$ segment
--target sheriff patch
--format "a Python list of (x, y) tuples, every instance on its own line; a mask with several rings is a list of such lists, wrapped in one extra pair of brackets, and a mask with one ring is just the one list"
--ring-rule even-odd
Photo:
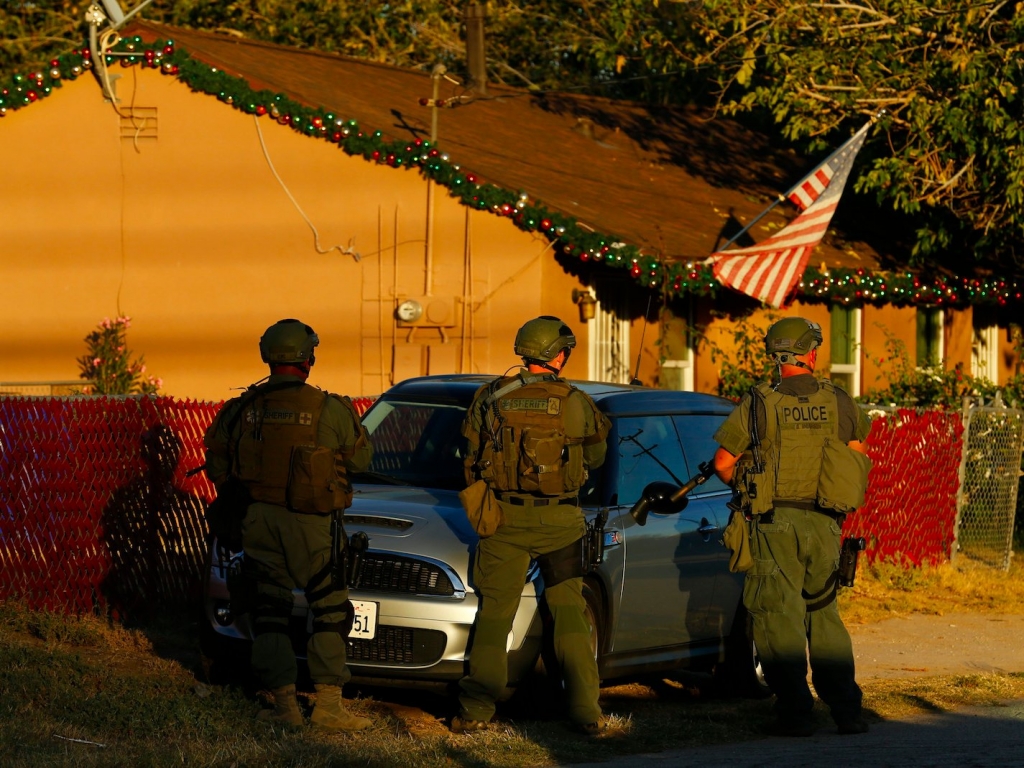
[(307, 416), (311, 421), (311, 414), (298, 414), (295, 412), (287, 410), (274, 410), (266, 409), (263, 414), (263, 424), (282, 424), (309, 423), (309, 421), (305, 422), (300, 421), (301, 416)]
[(561, 400), (555, 396), (550, 398), (507, 398), (499, 401), (500, 410), (505, 411), (533, 411), (542, 412), (551, 415), (556, 415), (560, 413)]

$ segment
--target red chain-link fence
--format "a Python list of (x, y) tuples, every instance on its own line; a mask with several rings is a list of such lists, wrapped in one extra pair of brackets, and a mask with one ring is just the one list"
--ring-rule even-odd
[[(202, 436), (221, 404), (157, 397), (12, 398), (0, 398), (0, 599), (20, 597), (32, 607), (79, 613), (101, 610), (130, 614), (189, 604), (200, 596), (207, 529), (203, 511), (214, 493), (203, 472), (189, 473), (203, 463)], [(868, 539), (867, 556), (920, 564), (948, 559), (953, 541), (962, 429), (959, 413), (898, 411), (876, 417), (867, 444), (873, 463), (866, 506), (848, 518), (845, 533)], [(361, 397), (354, 403), (362, 413), (373, 400)]]
[[(204, 464), (203, 435), (221, 404), (157, 397), (12, 398), (0, 399), (0, 599), (19, 597), (32, 607), (79, 613), (106, 608), (118, 614), (150, 613), (162, 607), (187, 605), (200, 596), (207, 529), (204, 509), (215, 493), (204, 472), (190, 472)], [(373, 399), (362, 397), (353, 402), (362, 413)]]
[(961, 413), (944, 411), (917, 411), (909, 409), (884, 409), (872, 414), (872, 427), (866, 443), (867, 452), (873, 463), (869, 478), (865, 506), (851, 515), (844, 524), (844, 535), (865, 537), (867, 545), (866, 555), (869, 560), (895, 561), (904, 564), (936, 563), (950, 558), (954, 544), (958, 486), (964, 428)]

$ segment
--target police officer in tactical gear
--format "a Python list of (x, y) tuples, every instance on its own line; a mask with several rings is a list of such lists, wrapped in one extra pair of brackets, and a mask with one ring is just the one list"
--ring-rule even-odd
[(461, 733), (486, 729), (495, 712), (495, 703), (507, 685), (507, 641), (531, 560), (537, 560), (544, 580), (543, 596), (554, 620), (554, 650), (564, 677), (570, 721), (586, 734), (597, 734), (608, 725), (599, 707), (599, 678), (584, 610), (582, 548), (585, 520), (577, 497), (589, 470), (604, 463), (609, 422), (588, 395), (558, 377), (577, 341), (569, 327), (556, 317), (544, 316), (528, 321), (516, 335), (515, 352), (523, 358), (525, 369), (484, 386), (477, 392), (463, 424), (463, 434), (468, 438), (467, 481), (484, 479), (497, 496), (504, 521), (493, 534), (479, 540), (474, 558), (472, 579), (480, 601), (470, 653), (468, 674), (460, 682), (460, 714), (451, 721), (452, 732)]
[(351, 678), (346, 665), (346, 635), (353, 618), (346, 585), (335, 583), (332, 565), (332, 518), (351, 503), (351, 487), (347, 474), (367, 468), (373, 452), (351, 401), (306, 384), (319, 340), (312, 328), (297, 320), (286, 318), (269, 327), (259, 341), (261, 357), (270, 367), (270, 376), (224, 404), (205, 435), (206, 466), (209, 477), (220, 491), (227, 482), (242, 482), (251, 500), (241, 526), (246, 568), (256, 582), (256, 596), (251, 618), (255, 634), (251, 659), (254, 672), (275, 695), (274, 709), (262, 712), (260, 717), (288, 726), (301, 726), (304, 720), (296, 699), (297, 665), (288, 633), (295, 588), (304, 589), (314, 621), (307, 645), (309, 671), (317, 692), (311, 723), (330, 730), (356, 731), (370, 726), (370, 721), (347, 711), (342, 701), (342, 685)]
[[(812, 714), (813, 698), (806, 680), (808, 649), (814, 689), (827, 706), (841, 734), (859, 734), (869, 730), (861, 715), (861, 691), (855, 680), (851, 639), (838, 612), (836, 597), (842, 523), (849, 508), (829, 503), (820, 492), (827, 480), (822, 470), (822, 454), (831, 440), (861, 454), (871, 423), (843, 389), (813, 375), (822, 335), (818, 324), (796, 316), (774, 322), (765, 336), (766, 351), (778, 366), (777, 382), (757, 385), (741, 401), (714, 436), (720, 446), (713, 461), (717, 476), (739, 490), (750, 519), (752, 568), (746, 572), (742, 602), (752, 618), (753, 639), (759, 653), (767, 683), (776, 696), (777, 736), (810, 736), (815, 730)], [(748, 462), (752, 447), (759, 449), (764, 471), (755, 474)], [(862, 499), (869, 462), (861, 455), (852, 465), (865, 467), (857, 479)], [(759, 445), (752, 434), (751, 423), (756, 423)]]

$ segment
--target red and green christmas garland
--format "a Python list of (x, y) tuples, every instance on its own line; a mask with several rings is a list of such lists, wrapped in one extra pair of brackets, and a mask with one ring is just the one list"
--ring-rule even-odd
[[(482, 181), (450, 160), (447, 154), (423, 140), (403, 141), (385, 139), (380, 131), (363, 130), (355, 120), (346, 119), (322, 108), (308, 108), (279, 93), (253, 90), (243, 78), (235, 77), (192, 58), (170, 40), (147, 43), (139, 36), (122, 38), (106, 56), (107, 65), (151, 67), (181, 80), (195, 91), (213, 95), (225, 103), (250, 114), (266, 116), (301, 133), (334, 143), (347, 153), (396, 168), (418, 168), (420, 172), (444, 186), (465, 205), (509, 218), (522, 230), (541, 233), (558, 244), (564, 255), (628, 271), (640, 284), (674, 295), (714, 295), (722, 287), (707, 264), (664, 259), (581, 225), (573, 218), (532, 203), (525, 192), (517, 193)], [(942, 306), (983, 305), (1005, 306), (1022, 303), (1024, 288), (1012, 280), (959, 278), (939, 275), (928, 278), (909, 272), (871, 272), (861, 269), (835, 268), (823, 271), (808, 266), (795, 296), (803, 301)], [(66, 79), (75, 79), (93, 66), (89, 50), (85, 48), (59, 56), (46, 71), (14, 76), (0, 91), (0, 117), (47, 96)]]

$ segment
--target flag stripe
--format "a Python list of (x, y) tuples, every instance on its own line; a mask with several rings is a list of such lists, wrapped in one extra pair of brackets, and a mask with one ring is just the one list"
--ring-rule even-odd
[(870, 121), (829, 157), (789, 191), (786, 195), (802, 212), (788, 225), (776, 234), (753, 246), (714, 253), (709, 257), (715, 277), (724, 284), (777, 308), (787, 301), (805, 269), (812, 251), (825, 235), (846, 183), (854, 160), (866, 138)]

